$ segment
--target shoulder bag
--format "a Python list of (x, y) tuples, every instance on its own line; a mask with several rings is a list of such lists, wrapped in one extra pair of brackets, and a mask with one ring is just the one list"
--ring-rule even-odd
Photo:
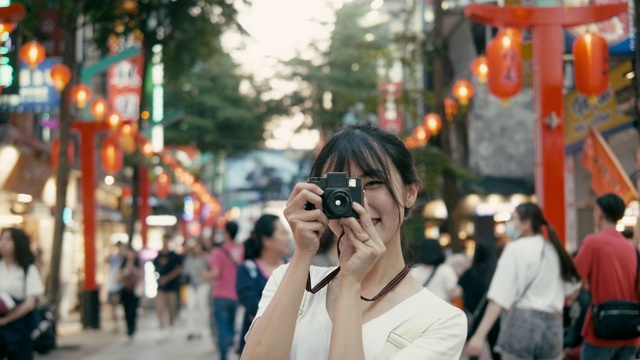
[[(615, 300), (612, 300), (593, 305), (592, 314), (595, 334), (598, 338), (614, 340), (625, 340), (640, 337), (640, 303), (637, 301)], [(637, 266), (635, 288), (637, 296), (638, 294), (638, 284), (640, 281), (640, 252), (636, 246), (636, 252)]]

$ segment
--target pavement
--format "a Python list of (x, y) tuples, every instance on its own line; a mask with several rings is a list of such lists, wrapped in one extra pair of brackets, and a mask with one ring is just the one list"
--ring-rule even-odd
[[(41, 360), (114, 360), (137, 359), (165, 359), (169, 360), (184, 359), (196, 360), (203, 359), (217, 359), (218, 355), (214, 340), (209, 329), (206, 329), (201, 338), (187, 341), (187, 329), (183, 310), (179, 315), (173, 330), (168, 336), (164, 336), (159, 327), (154, 309), (139, 308), (137, 331), (132, 340), (126, 336), (126, 328), (122, 315), (118, 332), (114, 331), (114, 324), (105, 313), (101, 318), (101, 329), (82, 329), (79, 317), (73, 317), (58, 324), (57, 348), (45, 354), (37, 354), (36, 359)], [(237, 354), (228, 354), (228, 360), (238, 360)]]

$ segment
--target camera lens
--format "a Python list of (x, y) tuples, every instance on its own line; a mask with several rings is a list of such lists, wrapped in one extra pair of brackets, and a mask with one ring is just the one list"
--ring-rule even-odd
[(336, 190), (329, 195), (326, 199), (326, 208), (333, 216), (338, 217), (342, 217), (350, 213), (352, 206), (352, 200), (350, 195), (347, 191), (343, 190)]

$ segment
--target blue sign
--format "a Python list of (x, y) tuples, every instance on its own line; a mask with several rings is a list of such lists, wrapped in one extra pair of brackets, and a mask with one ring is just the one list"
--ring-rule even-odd
[(20, 112), (40, 112), (51, 111), (59, 107), (60, 99), (60, 94), (54, 86), (51, 79), (50, 73), (53, 66), (59, 63), (61, 59), (47, 58), (35, 69), (31, 69), (22, 62), (19, 74), (19, 95), (7, 103), (9, 111)]

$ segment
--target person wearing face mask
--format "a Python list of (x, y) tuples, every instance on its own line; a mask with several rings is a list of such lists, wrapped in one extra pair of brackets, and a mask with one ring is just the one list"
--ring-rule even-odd
[[(514, 240), (505, 247), (499, 260), (487, 294), (488, 304), (479, 326), (469, 341), (467, 351), (470, 356), (479, 356), (488, 333), (503, 311), (506, 312), (501, 321), (496, 350), (501, 353), (503, 359), (563, 359), (563, 332), (562, 311), (566, 298), (576, 295), (580, 287), (580, 277), (572, 259), (565, 249), (553, 227), (546, 221), (540, 207), (533, 203), (524, 203), (517, 206), (507, 226), (508, 235)], [(548, 239), (543, 236), (543, 227), (547, 229)]]
[[(606, 194), (597, 198), (593, 213), (593, 219), (598, 232), (587, 236), (582, 242), (575, 260), (579, 272), (583, 278), (584, 287), (590, 290), (593, 304), (599, 304), (606, 301), (617, 300), (638, 301), (637, 275), (638, 263), (635, 245), (615, 229), (616, 224), (624, 215), (626, 206), (623, 200), (615, 194)], [(635, 359), (640, 343), (640, 337), (625, 339), (606, 339), (596, 336), (592, 316), (593, 307), (589, 307), (582, 329), (583, 342), (581, 352), (581, 359), (589, 360), (593, 359), (602, 360), (616, 359), (623, 360)]]
[[(411, 276), (403, 255), (401, 239), (402, 225), (418, 194), (420, 182), (409, 151), (397, 136), (370, 125), (350, 125), (337, 132), (321, 149), (312, 167), (310, 177), (326, 177), (328, 173), (343, 172), (349, 178), (360, 178), (364, 191), (361, 202), (351, 201), (351, 210), (358, 215), (330, 220), (323, 210), (323, 195), (329, 193), (315, 183), (297, 183), (287, 202), (284, 214), (292, 230), (296, 246), (290, 262), (277, 268), (271, 275), (263, 291), (256, 315), (247, 334), (242, 359), (263, 359), (267, 353), (273, 359), (453, 359), (459, 359), (466, 335), (466, 318), (463, 312), (432, 293)], [(328, 226), (338, 239), (339, 267), (320, 267), (311, 265), (320, 245), (320, 238)]]

